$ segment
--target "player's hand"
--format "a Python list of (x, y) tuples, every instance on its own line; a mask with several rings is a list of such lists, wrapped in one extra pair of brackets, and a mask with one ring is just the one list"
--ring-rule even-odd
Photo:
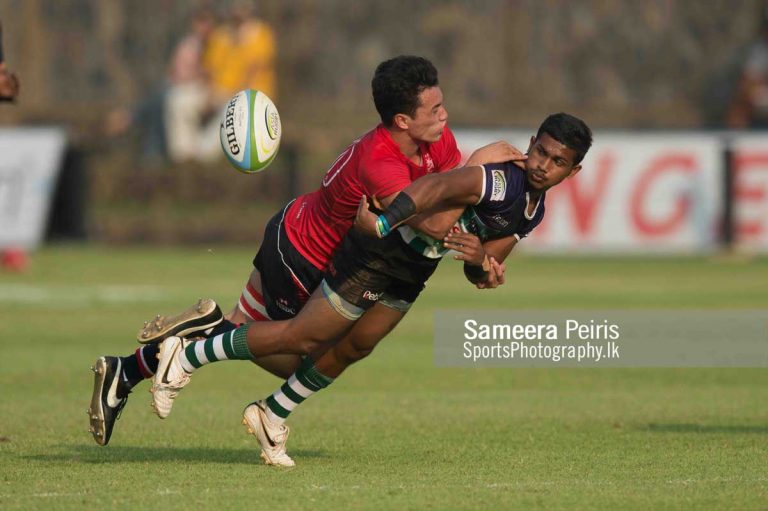
[(505, 283), (505, 278), (504, 274), (506, 268), (504, 263), (498, 263), (494, 257), (490, 257), (489, 260), (490, 269), (488, 272), (488, 276), (487, 281), (476, 284), (477, 289), (493, 289)]
[(360, 201), (355, 221), (355, 228), (361, 231), (365, 234), (372, 237), (378, 237), (378, 233), (376, 227), (377, 215), (370, 211), (368, 207), (367, 197), (363, 195)]
[(444, 246), (449, 249), (459, 252), (459, 254), (454, 256), (454, 259), (464, 261), (468, 264), (478, 266), (484, 265), (486, 258), (485, 251), (479, 238), (473, 234), (461, 232), (450, 232), (444, 239)]
[(521, 151), (505, 141), (498, 141), (477, 149), (470, 157), (467, 161), (466, 166), (478, 165), (482, 164), (501, 163), (511, 161), (520, 168), (525, 169), (524, 161), (527, 160), (527, 155), (522, 153)]

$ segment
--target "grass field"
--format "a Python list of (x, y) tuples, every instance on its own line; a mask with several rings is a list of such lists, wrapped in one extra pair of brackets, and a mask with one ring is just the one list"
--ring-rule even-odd
[(666, 259), (584, 259), (513, 257), (504, 289), (477, 292), (462, 280), (460, 266), (446, 261), (404, 323), (370, 357), (298, 409), (289, 419), (293, 429), (288, 448), (298, 467), (286, 470), (261, 465), (255, 440), (239, 424), (242, 406), (271, 392), (281, 382), (247, 363), (229, 361), (201, 370), (180, 396), (172, 416), (161, 422), (151, 412), (147, 382), (133, 393), (107, 448), (98, 447), (89, 436), (86, 412), (93, 378), (88, 366), (101, 354), (127, 354), (135, 348), (134, 333), (152, 314), (183, 309), (199, 296), (212, 296), (229, 308), (241, 291), (253, 251), (248, 249), (110, 249), (90, 247), (50, 247), (33, 256), (31, 268), (25, 274), (0, 274), (0, 509), (194, 509), (760, 509), (768, 508), (768, 370), (758, 369), (437, 369), (432, 364), (432, 311), (437, 308), (550, 308), (561, 307), (768, 308), (768, 260), (741, 262), (692, 258)]

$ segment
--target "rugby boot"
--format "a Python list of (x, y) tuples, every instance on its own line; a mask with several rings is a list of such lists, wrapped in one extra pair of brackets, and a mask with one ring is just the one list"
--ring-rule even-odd
[(295, 462), (286, 454), (286, 445), (290, 431), (289, 427), (284, 424), (276, 424), (270, 421), (266, 414), (266, 406), (265, 401), (261, 400), (250, 404), (244, 410), (242, 424), (246, 426), (248, 433), (254, 435), (262, 448), (261, 457), (268, 465), (291, 467), (295, 466)]
[(205, 298), (200, 298), (197, 303), (176, 316), (166, 316), (158, 315), (151, 321), (147, 321), (137, 335), (138, 342), (142, 344), (157, 343), (170, 336), (187, 337), (204, 336), (205, 331), (219, 324), (223, 318), (223, 313), (214, 300)]
[(90, 406), (87, 411), (90, 424), (89, 431), (99, 445), (106, 446), (110, 440), (115, 421), (120, 417), (121, 412), (127, 401), (127, 397), (130, 392), (129, 384), (121, 378), (122, 368), (122, 361), (119, 357), (103, 356), (98, 359), (91, 369), (94, 373), (94, 386)]
[(154, 376), (153, 383), (150, 391), (153, 395), (152, 408), (161, 419), (165, 419), (170, 413), (174, 400), (180, 391), (189, 383), (191, 375), (184, 370), (180, 361), (181, 352), (192, 342), (179, 337), (173, 336), (164, 340), (160, 346), (158, 369)]

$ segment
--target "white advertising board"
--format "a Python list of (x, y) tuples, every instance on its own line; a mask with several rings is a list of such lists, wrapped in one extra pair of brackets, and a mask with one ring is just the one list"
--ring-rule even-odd
[(732, 150), (734, 176), (733, 181), (734, 207), (734, 234), (739, 246), (753, 251), (768, 252), (768, 133), (760, 134), (739, 134), (730, 138), (730, 146)]
[(14, 248), (32, 249), (39, 245), (43, 238), (49, 211), (66, 144), (66, 136), (63, 130), (55, 128), (8, 128), (0, 130), (0, 248)]

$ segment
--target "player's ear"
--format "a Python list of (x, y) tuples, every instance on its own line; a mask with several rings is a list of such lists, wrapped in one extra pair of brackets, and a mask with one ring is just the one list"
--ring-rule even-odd
[(528, 153), (530, 153), (531, 150), (536, 141), (536, 137), (535, 135), (530, 137), (529, 146), (527, 152)]
[(568, 176), (566, 177), (570, 178), (573, 177), (580, 171), (582, 167), (581, 164), (577, 164), (579, 165), (574, 165), (571, 169), (571, 170)]
[(410, 117), (402, 113), (397, 113), (393, 118), (393, 125), (398, 128), (403, 130), (407, 130), (409, 125)]

